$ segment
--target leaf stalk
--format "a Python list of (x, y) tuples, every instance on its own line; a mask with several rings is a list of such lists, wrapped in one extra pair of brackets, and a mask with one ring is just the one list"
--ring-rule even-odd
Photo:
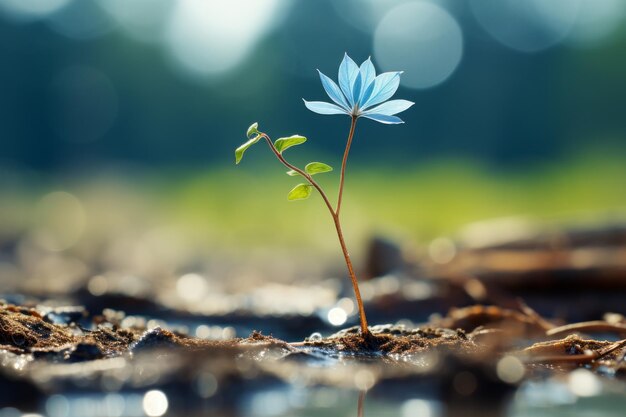
[(361, 333), (364, 338), (371, 336), (368, 325), (357, 279), (353, 266), (345, 241), (341, 225), (340, 214), (347, 161), (356, 126), (357, 117), (353, 116), (351, 122), (350, 129), (343, 157), (340, 178), (339, 191), (336, 208), (334, 208), (325, 192), (322, 188), (313, 178), (310, 174), (288, 162), (278, 150), (268, 135), (262, 132), (258, 132), (266, 141), (271, 150), (277, 158), (283, 165), (299, 174), (304, 178), (318, 191), (331, 215), (334, 224), (353, 288), (358, 307)]

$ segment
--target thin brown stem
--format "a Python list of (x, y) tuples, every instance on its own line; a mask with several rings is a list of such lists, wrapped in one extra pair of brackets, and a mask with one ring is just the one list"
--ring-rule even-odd
[(346, 264), (347, 266), (350, 277), (352, 283), (359, 312), (361, 332), (364, 337), (370, 335), (370, 334), (361, 296), (357, 279), (353, 267), (350, 256), (345, 243), (339, 217), (337, 214), (333, 214), (333, 219)]
[(288, 162), (276, 148), (269, 137), (264, 133), (260, 134), (266, 141), (271, 150), (282, 164), (298, 173), (302, 176), (318, 191), (325, 203), (332, 217), (337, 233), (342, 251), (348, 270), (355, 295), (359, 312), (361, 332), (364, 337), (370, 336), (362, 300), (356, 276), (344, 238), (340, 222), (339, 213), (345, 167), (348, 153), (354, 132), (356, 118), (353, 118), (343, 163), (342, 164), (342, 169), (340, 191), (337, 209), (335, 211), (326, 194), (318, 183), (314, 180), (310, 174)]
[(279, 160), (284, 165), (289, 168), (297, 172), (302, 176), (319, 192), (331, 214), (334, 218), (335, 214), (332, 205), (329, 200), (322, 188), (319, 185), (312, 177), (312, 176), (299, 168), (289, 163), (276, 148), (269, 137), (265, 133), (261, 133), (261, 136), (265, 139), (269, 146), (272, 151)]
[(337, 206), (335, 212), (336, 215), (339, 216), (342, 202), (344, 183), (345, 177), (345, 171), (348, 157), (352, 141), (354, 135), (357, 117), (352, 116), (351, 125), (343, 157), (340, 175), (340, 180), (338, 196), (337, 202)]

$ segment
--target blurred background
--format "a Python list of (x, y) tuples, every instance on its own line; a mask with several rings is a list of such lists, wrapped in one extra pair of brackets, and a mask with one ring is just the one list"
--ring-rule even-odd
[[(285, 195), (296, 183), (262, 145), (248, 151), (242, 165), (234, 166), (234, 149), (245, 140), (245, 130), (255, 120), (272, 138), (300, 133), (310, 140), (288, 154), (297, 165), (318, 159), (338, 168), (349, 125), (347, 116), (318, 116), (305, 109), (301, 99), (326, 100), (316, 68), (334, 78), (345, 51), (360, 63), (370, 55), (378, 71), (405, 70), (397, 96), (417, 104), (401, 115), (406, 124), (388, 127), (365, 119), (359, 122), (349, 165), (343, 216), (348, 243), (360, 266), (370, 238), (378, 236), (420, 247), (442, 236), (460, 236), (469, 224), (495, 218), (520, 218), (559, 224), (599, 223), (624, 219), (626, 210), (626, 3), (620, 0), (485, 0), (453, 1), (355, 0), (300, 2), (289, 0), (0, 0), (0, 285), (5, 289), (62, 292), (88, 283), (91, 292), (98, 295), (116, 284), (131, 294), (149, 290), (150, 277), (178, 277), (178, 295), (190, 301), (207, 289), (185, 273), (198, 272), (222, 284), (342, 276), (344, 272), (332, 224), (319, 197), (289, 204)], [(320, 179), (335, 196), (338, 171)]]
[[(371, 56), (378, 72), (404, 70), (396, 97), (416, 102), (400, 115), (406, 124), (390, 126), (360, 119), (351, 151), (342, 210), (344, 232), (359, 275), (370, 324), (397, 322), (411, 328), (428, 320), (440, 327), (463, 328), (461, 315), (482, 309), (457, 312), (460, 321), (435, 321), (452, 307), (481, 303), (520, 310), (519, 298), (546, 317), (571, 322), (604, 318), (623, 326), (626, 260), (626, 0), (0, 0), (0, 304), (34, 305), (47, 318), (101, 328), (133, 329), (159, 341), (159, 326), (203, 339), (220, 340), (249, 335), (253, 329), (290, 341), (323, 336), (357, 323), (356, 309), (332, 223), (320, 198), (288, 203), (287, 192), (298, 183), (261, 143), (247, 152), (241, 165), (234, 165), (234, 149), (246, 140), (246, 130), (254, 121), (273, 138), (301, 133), (308, 143), (289, 150), (287, 157), (299, 166), (321, 160), (337, 169), (318, 178), (334, 201), (349, 122), (346, 116), (321, 116), (306, 110), (301, 98), (327, 101), (316, 68), (336, 80), (339, 63), (346, 52), (359, 63)], [(194, 415), (190, 410), (242, 409), (225, 415), (355, 415), (356, 392), (317, 386), (304, 395), (301, 383), (319, 371), (347, 375), (363, 393), (375, 384), (374, 373), (311, 357), (302, 369), (285, 360), (290, 375), (281, 386), (274, 377), (213, 353), (133, 361), (118, 357), (127, 372), (100, 376), (100, 365), (73, 368), (78, 378), (47, 379), (46, 362), (56, 366), (56, 358), (12, 361), (4, 349), (0, 371), (0, 407), (9, 399), (49, 416), (165, 415), (170, 402), (170, 415)], [(406, 357), (434, 375), (407, 380), (404, 362), (399, 374), (367, 399), (370, 415), (439, 415), (439, 394), (500, 401), (504, 394), (453, 361), (440, 361), (435, 357)], [(537, 383), (534, 377), (517, 392), (509, 416), (550, 415), (550, 406), (565, 410), (562, 415), (623, 415), (623, 385), (599, 398), (600, 382), (589, 371), (580, 368), (565, 379)], [(14, 385), (28, 368), (35, 385)], [(223, 363), (235, 364), (242, 386), (225, 369)], [(0, 340), (22, 346), (25, 335)], [(0, 408), (0, 416), (22, 415), (14, 409)], [(444, 363), (452, 367), (442, 374), (437, 367)], [(272, 353), (268, 367), (279, 366)]]

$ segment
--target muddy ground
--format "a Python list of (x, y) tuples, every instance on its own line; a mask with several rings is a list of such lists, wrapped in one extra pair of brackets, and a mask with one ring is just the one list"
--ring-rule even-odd
[[(172, 415), (267, 416), (425, 415), (430, 416), (483, 415), (506, 416), (547, 415), (621, 415), (625, 404), (626, 308), (626, 227), (613, 226), (603, 229), (570, 230), (478, 245), (457, 241), (452, 259), (410, 257), (388, 242), (373, 240), (367, 264), (370, 278), (361, 285), (371, 323), (392, 323), (371, 326), (373, 337), (363, 340), (358, 330), (349, 288), (323, 285), (309, 288), (296, 283), (269, 286), (268, 291), (255, 290), (244, 295), (221, 290), (191, 304), (175, 304), (166, 285), (153, 287), (154, 293), (120, 290), (134, 287), (132, 280), (116, 286), (113, 276), (99, 273), (63, 293), (18, 286), (0, 301), (0, 417), (37, 413), (52, 417)], [(335, 309), (343, 310), (341, 324), (329, 319)], [(187, 284), (199, 278), (186, 276), (179, 278)]]

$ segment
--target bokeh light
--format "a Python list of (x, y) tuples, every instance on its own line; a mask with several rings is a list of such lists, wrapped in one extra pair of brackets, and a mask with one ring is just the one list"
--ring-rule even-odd
[(602, 389), (602, 383), (597, 376), (587, 369), (580, 368), (570, 373), (568, 377), (568, 387), (572, 393), (580, 397), (591, 397), (599, 394)]
[(192, 273), (183, 275), (179, 278), (176, 284), (177, 294), (184, 300), (188, 302), (198, 302), (203, 300), (208, 290), (208, 284), (206, 279), (200, 275)]
[(374, 54), (382, 69), (386, 71), (403, 69), (405, 72), (401, 79), (401, 84), (408, 87), (421, 89), (435, 86), (443, 82), (450, 77), (460, 63), (463, 52), (463, 36), (460, 28), (454, 17), (444, 9), (435, 4), (424, 2), (410, 2), (396, 7), (388, 12), (377, 27), (374, 36)]
[(183, 68), (198, 75), (217, 74), (230, 70), (244, 60), (252, 50), (259, 38), (277, 23), (287, 4), (287, 0), (261, 0), (252, 2), (245, 0), (214, 0), (209, 2), (202, 0), (180, 0), (174, 8), (165, 35), (165, 40), (170, 53)]
[(348, 316), (346, 312), (342, 308), (338, 307), (334, 307), (329, 310), (327, 316), (328, 322), (334, 326), (339, 326), (343, 325), (346, 321)]
[(217, 379), (212, 373), (208, 372), (203, 372), (198, 375), (195, 387), (196, 391), (200, 397), (205, 398), (209, 398), (216, 394), (218, 390), (219, 384)]
[(123, 0), (98, 0), (99, 6), (113, 17), (124, 31), (135, 40), (153, 43), (161, 40), (161, 36), (170, 13), (175, 4), (172, 0), (135, 0), (131, 1)]
[(342, 1), (332, 1), (331, 4), (336, 10), (339, 16), (349, 25), (365, 33), (369, 34), (373, 32), (384, 15), (392, 8), (403, 2), (402, 0), (344, 0)]
[(623, 26), (626, 15), (626, 3), (622, 0), (582, 0), (582, 2), (576, 23), (570, 37), (570, 43), (578, 46), (591, 47), (596, 46), (615, 33), (616, 30)]
[(499, 360), (496, 367), (496, 371), (499, 378), (504, 382), (513, 384), (521, 381), (525, 374), (525, 370), (524, 366), (520, 360), (513, 356), (506, 356)]
[(445, 264), (451, 261), (455, 257), (457, 250), (454, 242), (449, 238), (444, 237), (440, 237), (435, 239), (429, 244), (428, 249), (428, 253), (431, 259), (435, 262), (439, 264)]
[(14, 18), (20, 20), (31, 20), (41, 18), (60, 10), (72, 2), (72, 0), (0, 0), (0, 11), (5, 13)]
[(65, 396), (61, 395), (51, 395), (46, 401), (45, 407), (49, 417), (66, 417), (70, 415), (70, 404), (68, 400)]
[(48, 20), (49, 26), (55, 31), (73, 40), (90, 40), (101, 37), (114, 29), (116, 25), (114, 20), (101, 11), (100, 7), (92, 0), (87, 1), (83, 0), (78, 0), (71, 3), (57, 12), (49, 15)]
[(166, 413), (169, 405), (167, 397), (162, 391), (158, 390), (150, 390), (144, 395), (143, 400), (143, 408), (146, 415), (150, 417), (160, 417)]
[(404, 402), (401, 407), (401, 417), (436, 417), (440, 415), (439, 407), (432, 401), (421, 399), (411, 399)]
[(582, 0), (529, 0), (525, 1), (507, 0), (471, 0), (470, 4), (474, 15), (483, 28), (495, 39), (507, 47), (523, 52), (536, 52), (555, 45), (564, 40), (573, 28), (580, 11)]
[(17, 409), (12, 407), (4, 407), (0, 409), (0, 417), (21, 417), (22, 413)]
[(376, 383), (377, 379), (375, 374), (371, 370), (367, 369), (360, 369), (354, 373), (354, 384), (357, 389), (362, 391), (366, 391), (372, 388)]

